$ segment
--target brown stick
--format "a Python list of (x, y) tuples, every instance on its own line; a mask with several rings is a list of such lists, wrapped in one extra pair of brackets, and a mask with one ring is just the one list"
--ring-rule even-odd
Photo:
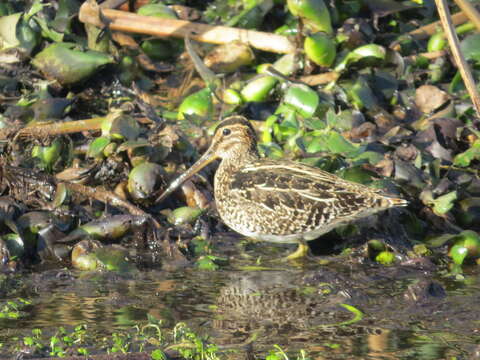
[(438, 50), (440, 51), (427, 52), (414, 55), (407, 56), (406, 59), (413, 62), (417, 60), (418, 58), (422, 57), (430, 60), (439, 58), (440, 57), (444, 56), (448, 53), (447, 52), (446, 50)]
[(133, 215), (144, 216), (150, 219), (154, 225), (157, 229), (161, 228), (160, 224), (149, 214), (127, 201), (121, 198), (112, 192), (108, 191), (98, 191), (97, 189), (93, 188), (83, 185), (67, 181), (58, 182), (63, 184), (70, 190), (75, 192), (89, 197), (113, 206), (122, 208), (126, 210)]
[[(109, 22), (109, 27), (113, 30), (152, 35), (162, 37), (174, 37), (183, 38), (188, 36), (192, 39), (202, 42), (217, 44), (223, 44), (235, 41), (240, 41), (260, 50), (278, 53), (290, 53), (295, 51), (295, 47), (287, 37), (269, 33), (243, 29), (223, 26), (214, 26), (181, 20), (171, 19), (164, 19), (146, 16), (141, 16), (136, 14), (110, 9), (102, 9), (102, 14)], [(98, 7), (86, 1), (82, 5), (80, 9), (79, 16), (80, 21), (102, 27), (106, 25), (100, 20)]]
[(471, 3), (465, 0), (454, 0), (456, 4), (460, 7), (462, 11), (475, 26), (480, 32), (480, 14)]
[(452, 53), (466, 87), (478, 116), (480, 117), (480, 96), (478, 92), (472, 75), (468, 65), (460, 50), (460, 46), (458, 38), (451, 20), (451, 17), (446, 0), (435, 0), (442, 25), (446, 34)]
[(340, 75), (338, 72), (333, 71), (319, 74), (303, 76), (299, 78), (300, 81), (310, 86), (314, 86), (318, 85), (327, 84), (338, 79)]
[(92, 119), (50, 123), (45, 124), (41, 123), (34, 124), (20, 129), (16, 135), (19, 138), (46, 138), (50, 136), (75, 133), (85, 131), (92, 131), (99, 130), (103, 121), (105, 120), (105, 117), (92, 118)]
[[(424, 39), (432, 35), (437, 32), (437, 30), (441, 25), (442, 22), (438, 21), (424, 26), (410, 32), (409, 31), (409, 35), (418, 40)], [(469, 18), (462, 12), (458, 12), (452, 16), (452, 21), (454, 25), (464, 24)]]

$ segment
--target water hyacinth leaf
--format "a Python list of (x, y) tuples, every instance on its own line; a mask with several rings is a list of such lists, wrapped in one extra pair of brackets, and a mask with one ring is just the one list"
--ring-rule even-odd
[(129, 272), (135, 269), (135, 266), (129, 261), (128, 252), (127, 250), (121, 247), (113, 245), (97, 248), (94, 252), (98, 260), (105, 269), (109, 271), (125, 272)]
[(395, 76), (385, 71), (380, 70), (375, 72), (374, 76), (372, 77), (371, 81), (373, 88), (375, 88), (376, 92), (381, 92), (385, 100), (389, 101), (394, 95), (398, 89), (399, 83)]
[(361, 75), (351, 87), (347, 88), (347, 94), (349, 98), (353, 104), (356, 108), (361, 109), (365, 108), (370, 110), (374, 108), (378, 105), (377, 100), (366, 79)]
[(480, 33), (476, 33), (478, 34), (473, 34), (468, 36), (461, 42), (460, 47), (461, 50), (463, 54), (467, 60), (472, 60), (477, 63), (479, 63), (480, 61)]
[(288, 76), (292, 74), (298, 67), (299, 66), (298, 61), (296, 54), (291, 53), (293, 54), (287, 54), (279, 58), (273, 65), (274, 68), (282, 74), (286, 76)]
[[(268, 75), (263, 75), (254, 78), (246, 84), (246, 85), (241, 91), (241, 95), (246, 102), (260, 102), (266, 100), (271, 90), (274, 88), (278, 81), (275, 77)], [(294, 72), (298, 66), (295, 54), (287, 54), (278, 59), (273, 65), (274, 69), (278, 71), (283, 75), (288, 76)], [(262, 69), (267, 68), (268, 64), (264, 66), (259, 66), (259, 73), (261, 73)]]
[(362, 184), (367, 184), (371, 183), (372, 179), (372, 173), (361, 166), (354, 166), (347, 168), (341, 170), (336, 174), (343, 178), (349, 181)]
[(448, 92), (451, 94), (453, 94), (457, 92), (465, 90), (465, 86), (462, 79), (460, 72), (461, 71), (457, 71), (455, 75), (453, 77), (450, 83), (448, 88)]
[(51, 23), (51, 27), (57, 31), (61, 33), (65, 33), (69, 34), (72, 20), (73, 16), (71, 16), (75, 14), (79, 11), (80, 3), (76, 0), (58, 0), (58, 9), (54, 19)]
[(203, 213), (203, 209), (184, 206), (186, 207), (181, 207), (174, 210), (170, 213), (167, 219), (170, 223), (176, 226), (181, 225), (191, 224)]
[(55, 43), (47, 47), (34, 57), (32, 64), (44, 74), (49, 79), (53, 79), (64, 85), (73, 84), (84, 80), (92, 75), (102, 66), (114, 62), (113, 57), (104, 53), (93, 51), (87, 51), (85, 52), (75, 49), (76, 45), (72, 43)]
[(68, 112), (69, 108), (73, 101), (73, 99), (70, 99), (58, 97), (49, 97), (37, 100), (31, 107), (34, 113), (35, 122), (56, 119), (60, 119)]
[(33, 49), (38, 44), (39, 38), (39, 34), (30, 27), (27, 21), (22, 17), (23, 13), (16, 13), (11, 15), (0, 17), (0, 50), (8, 50), (6, 49), (16, 48), (26, 55), (29, 55)]
[(274, 125), (275, 125), (279, 118), (277, 115), (270, 115), (265, 121), (263, 128), (263, 130), (261, 136), (261, 142), (264, 143), (271, 143), (273, 140), (272, 134)]
[(332, 131), (327, 135), (326, 142), (329, 151), (338, 154), (342, 154), (349, 158), (357, 156), (362, 150), (361, 146), (352, 143), (345, 139), (342, 135), (335, 131)]
[(454, 246), (460, 246), (468, 250), (465, 256), (467, 258), (472, 258), (472, 259), (480, 257), (480, 238), (479, 234), (474, 231), (470, 230), (463, 231), (454, 238)]
[(346, 69), (349, 65), (358, 61), (368, 59), (373, 59), (379, 61), (385, 60), (386, 56), (386, 52), (385, 48), (379, 45), (375, 44), (368, 44), (359, 47), (348, 53), (335, 67), (335, 71), (342, 71)]
[(460, 201), (459, 202), (460, 208), (456, 214), (456, 218), (462, 226), (467, 227), (476, 226), (480, 225), (480, 197), (469, 197)]
[(306, 135), (305, 144), (305, 148), (308, 153), (310, 153), (323, 152), (328, 150), (325, 137), (324, 135), (314, 135), (310, 137), (308, 133)]
[(56, 138), (50, 146), (40, 146), (36, 145), (32, 150), (32, 156), (40, 160), (40, 164), (43, 169), (51, 170), (53, 166), (59, 159), (61, 155), (63, 146), (61, 139)]
[(69, 193), (69, 192), (65, 184), (66, 183), (58, 183), (56, 187), (55, 196), (52, 202), (52, 204), (54, 208), (58, 208), (63, 204), (65, 203), (68, 197)]
[(153, 3), (151, 4), (147, 4), (140, 7), (137, 11), (138, 14), (144, 16), (150, 16), (163, 18), (176, 19), (178, 18), (174, 10), (171, 9), (171, 8), (164, 4), (160, 3)]
[(387, 247), (385, 243), (382, 241), (378, 239), (372, 239), (367, 242), (367, 255), (369, 259), (377, 261), (377, 257), (380, 253), (385, 252), (387, 251)]
[(260, 102), (266, 100), (270, 92), (279, 81), (272, 76), (266, 75), (262, 75), (255, 78), (246, 85), (241, 91), (241, 95), (245, 102)]
[(458, 265), (462, 265), (468, 253), (468, 249), (465, 247), (461, 245), (455, 245), (450, 249), (449, 254), (449, 256), (453, 259), (454, 263)]
[(16, 13), (11, 15), (5, 16), (0, 17), (0, 50), (4, 50), (18, 46), (21, 43), (17, 36), (16, 32), (16, 28), (19, 21), (23, 13)]
[(427, 44), (427, 51), (430, 52), (443, 50), (447, 44), (447, 40), (444, 33), (442, 32), (437, 32), (431, 36)]
[(132, 150), (151, 146), (150, 142), (148, 140), (143, 138), (138, 138), (140, 139), (126, 141), (119, 145), (117, 149), (117, 152)]
[(320, 31), (329, 34), (333, 33), (330, 14), (323, 0), (287, 0), (287, 5), (290, 12), (295, 16), (300, 17), (308, 28), (313, 31)]
[(133, 140), (137, 139), (140, 134), (141, 130), (139, 125), (136, 119), (131, 116), (126, 114), (122, 114), (122, 115), (115, 117), (112, 122), (109, 130), (109, 134), (112, 138), (121, 139)]
[(214, 271), (219, 269), (219, 264), (218, 266), (215, 262), (218, 258), (218, 257), (211, 255), (203, 255), (196, 261), (196, 265), (199, 269), (204, 270)]
[(85, 239), (80, 241), (74, 245), (71, 254), (71, 261), (74, 268), (84, 271), (92, 271), (97, 269), (100, 265), (97, 260), (97, 258), (94, 251), (102, 246), (101, 243), (95, 240)]
[(374, 165), (378, 163), (384, 159), (384, 155), (378, 152), (374, 151), (364, 151), (357, 156), (352, 158), (352, 162), (356, 164), (367, 162), (368, 163)]
[(110, 137), (103, 136), (95, 139), (90, 143), (87, 152), (87, 156), (90, 157), (94, 158), (103, 157), (103, 152), (106, 146), (111, 143)]
[(158, 61), (162, 61), (171, 58), (174, 53), (174, 49), (170, 42), (162, 39), (152, 39), (150, 40), (146, 40), (142, 42), (141, 47), (144, 52), (152, 59)]
[(314, 118), (306, 119), (304, 121), (306, 128), (314, 130), (324, 130), (327, 126), (327, 124), (322, 119), (315, 117)]
[(282, 159), (285, 155), (283, 149), (277, 144), (273, 142), (269, 142), (271, 143), (263, 143), (259, 145), (259, 150), (262, 155), (273, 159)]
[(55, 42), (59, 42), (63, 41), (64, 34), (56, 31), (48, 25), (50, 25), (46, 18), (38, 16), (35, 16), (35, 20), (38, 25), (40, 26), (42, 35), (43, 37), (51, 40)]
[(302, 84), (292, 84), (288, 89), (285, 95), (283, 102), (295, 108), (302, 117), (307, 118), (312, 117), (315, 113), (319, 103), (319, 97), (317, 93), (312, 89), (306, 85)]
[(227, 89), (223, 92), (222, 100), (227, 104), (232, 105), (240, 105), (243, 101), (241, 94), (236, 90), (231, 88)]
[(436, 214), (442, 215), (447, 213), (453, 208), (454, 204), (457, 199), (457, 191), (452, 191), (433, 200), (433, 209)]
[(4, 235), (1, 238), (4, 242), (9, 252), (11, 257), (15, 257), (19, 258), (22, 257), (25, 252), (25, 245), (21, 236), (17, 234), (13, 233), (8, 234)]
[(395, 261), (395, 255), (393, 252), (387, 251), (382, 251), (375, 257), (375, 261), (383, 265), (392, 265)]
[(270, 10), (274, 4), (273, 0), (254, 0), (250, 1), (243, 1), (244, 5), (244, 9), (238, 14), (234, 16), (224, 24), (228, 26), (236, 27), (246, 29), (254, 29), (259, 27), (262, 23), (264, 17)]
[(307, 36), (304, 41), (304, 49), (306, 54), (309, 59), (315, 63), (320, 66), (326, 67), (330, 67), (333, 63), (335, 59), (336, 55), (336, 46), (334, 41), (327, 35), (323, 33), (317, 33), (310, 36)]
[(199, 123), (210, 120), (213, 118), (214, 109), (212, 95), (210, 89), (206, 88), (194, 93), (188, 96), (183, 100), (178, 109), (177, 120), (184, 120), (187, 115), (191, 120)]
[(76, 256), (74, 260), (72, 258), (72, 266), (77, 269), (79, 270), (86, 271), (91, 271), (95, 270), (99, 267), (99, 263), (95, 254), (84, 254)]
[(456, 155), (453, 160), (453, 162), (455, 166), (466, 167), (470, 165), (471, 161), (476, 160), (480, 160), (480, 140), (476, 140), (470, 148), (464, 152)]
[(162, 167), (155, 163), (147, 162), (143, 162), (133, 168), (130, 172), (128, 179), (127, 188), (131, 196), (136, 200), (144, 200), (150, 198), (156, 191), (161, 190), (160, 187), (164, 187), (166, 174)]
[(444, 235), (436, 236), (425, 241), (425, 245), (426, 244), (428, 248), (435, 249), (433, 248), (438, 248), (446, 244), (451, 242), (455, 237), (457, 235), (453, 234), (442, 234)]

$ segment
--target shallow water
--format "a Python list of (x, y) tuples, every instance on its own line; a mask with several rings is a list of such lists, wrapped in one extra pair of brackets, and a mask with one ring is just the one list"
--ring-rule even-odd
[[(188, 266), (165, 272), (160, 265), (152, 265), (138, 272), (123, 275), (111, 272), (95, 273), (83, 273), (65, 269), (53, 269), (23, 275), (21, 280), (14, 282), (1, 300), (23, 298), (31, 301), (19, 319), (0, 319), (0, 341), (3, 345), (3, 355), (7, 355), (13, 343), (36, 328), (52, 334), (61, 326), (68, 328), (83, 324), (100, 338), (118, 330), (129, 330), (135, 325), (147, 323), (147, 314), (162, 320), (162, 325), (171, 329), (177, 322), (185, 322), (193, 329), (202, 334), (208, 334), (212, 342), (230, 348), (243, 349), (242, 345), (255, 334), (250, 351), (263, 355), (277, 343), (289, 353), (303, 348), (312, 358), (327, 359), (453, 359), (473, 359), (480, 356), (480, 271), (478, 266), (464, 269), (466, 280), (458, 281), (449, 276), (442, 276), (432, 264), (426, 261), (408, 265), (385, 266), (354, 262), (350, 258), (334, 257), (326, 266), (309, 262), (300, 267), (278, 262), (263, 262), (262, 266), (271, 270), (244, 270), (241, 266), (256, 265), (255, 259), (242, 259), (234, 256), (230, 264), (217, 271), (203, 271)], [(266, 244), (259, 244), (263, 252), (279, 252), (276, 248)], [(356, 320), (353, 308), (363, 312), (363, 318)]]

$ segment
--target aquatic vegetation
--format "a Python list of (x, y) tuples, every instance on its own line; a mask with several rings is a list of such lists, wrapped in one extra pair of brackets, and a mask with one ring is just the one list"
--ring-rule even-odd
[[(480, 140), (477, 101), (458, 69), (460, 62), (449, 55), (454, 47), (441, 24), (433, 2), (417, 1), (234, 0), (193, 1), (129, 1), (114, 11), (93, 1), (61, 0), (55, 1), (0, 1), (0, 321), (0, 351), (35, 357), (147, 352), (154, 358), (227, 359), (225, 343), (249, 358), (296, 359), (361, 356), (366, 357), (463, 358), (479, 350), (470, 312), (477, 311), (480, 219)], [(287, 160), (298, 168), (332, 173), (334, 178), (361, 184), (362, 188), (407, 200), (409, 205), (337, 227), (308, 244), (313, 257), (293, 265), (274, 261), (291, 251), (289, 245), (254, 243), (234, 233), (224, 222), (236, 209), (223, 213), (211, 163), (182, 185), (177, 180), (206, 152), (220, 120), (234, 115), (248, 118), (262, 158), (273, 165)], [(478, 85), (480, 71), (480, 39), (474, 23), (469, 23), (464, 9), (453, 17), (462, 52)], [(280, 219), (279, 210), (289, 206), (291, 194), (281, 187), (293, 176), (278, 171), (278, 207), (266, 196), (258, 206), (276, 211), (268, 222), (270, 226), (290, 223), (293, 217)], [(268, 170), (245, 195), (253, 198), (272, 184)], [(324, 189), (311, 194), (298, 184), (293, 193), (325, 201)], [(171, 181), (178, 188), (167, 198), (156, 201)], [(342, 202), (342, 209), (356, 206), (351, 198)], [(460, 11), (455, 1), (447, 2), (452, 12)], [(451, 330), (443, 327), (445, 317), (452, 321)], [(210, 337), (197, 331), (205, 324)], [(291, 212), (298, 215), (303, 205), (296, 205)], [(146, 320), (148, 313), (163, 321)], [(371, 328), (373, 324), (384, 327), (383, 332)], [(92, 338), (100, 333), (100, 344)]]

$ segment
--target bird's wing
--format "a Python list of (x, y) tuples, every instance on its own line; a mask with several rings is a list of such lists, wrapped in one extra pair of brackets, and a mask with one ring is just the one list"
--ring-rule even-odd
[(336, 216), (347, 216), (363, 206), (368, 206), (371, 198), (365, 194), (376, 192), (360, 184), (355, 184), (344, 180), (330, 173), (312, 167), (297, 163), (285, 161), (272, 161), (265, 160), (249, 165), (232, 176), (231, 190), (245, 198), (261, 204), (274, 210), (283, 207), (302, 209), (316, 209), (323, 213), (335, 208)]

